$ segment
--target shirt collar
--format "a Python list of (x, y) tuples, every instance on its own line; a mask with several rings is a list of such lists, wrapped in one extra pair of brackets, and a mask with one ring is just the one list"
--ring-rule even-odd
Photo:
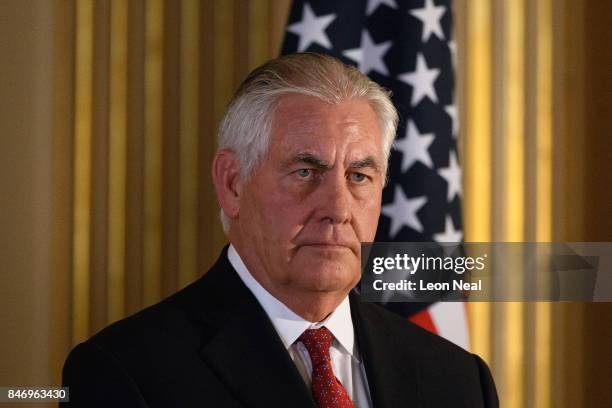
[(236, 271), (243, 282), (256, 298), (272, 322), (284, 345), (288, 349), (300, 336), (307, 329), (325, 327), (330, 331), (341, 346), (354, 358), (358, 361), (358, 354), (355, 346), (353, 326), (350, 309), (350, 304), (348, 295), (327, 318), (320, 322), (310, 322), (295, 313), (272, 295), (253, 277), (246, 267), (235, 248), (230, 244), (228, 251), (228, 257), (229, 261)]

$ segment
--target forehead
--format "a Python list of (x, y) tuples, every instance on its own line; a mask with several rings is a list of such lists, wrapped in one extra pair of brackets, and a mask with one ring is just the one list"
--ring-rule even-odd
[(334, 150), (350, 148), (354, 150), (367, 150), (367, 154), (379, 154), (381, 149), (381, 135), (377, 117), (369, 103), (365, 99), (355, 98), (336, 104), (330, 104), (316, 97), (298, 94), (290, 94), (282, 97), (275, 110), (272, 126), (271, 150), (325, 149), (332, 146)]

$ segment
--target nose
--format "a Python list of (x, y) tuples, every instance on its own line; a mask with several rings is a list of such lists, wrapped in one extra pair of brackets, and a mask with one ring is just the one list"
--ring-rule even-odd
[(318, 206), (320, 210), (320, 220), (332, 224), (341, 224), (349, 222), (352, 214), (351, 207), (353, 203), (352, 196), (348, 183), (344, 176), (340, 174), (330, 174), (320, 187), (321, 193), (318, 199), (320, 201)]

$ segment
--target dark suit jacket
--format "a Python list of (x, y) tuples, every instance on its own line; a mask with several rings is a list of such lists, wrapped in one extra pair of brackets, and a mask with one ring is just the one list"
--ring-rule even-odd
[[(70, 406), (79, 407), (315, 407), (311, 395), (270, 321), (256, 299), (242, 282), (228, 261), (226, 248), (216, 263), (204, 277), (160, 303), (107, 327), (87, 341), (76, 346), (67, 358), (63, 372), (63, 385), (70, 387)], [(359, 302), (357, 295), (351, 294), (350, 298), (357, 343), (365, 365), (373, 407), (498, 407), (496, 390), (488, 368), (480, 358), (436, 336), (373, 304)]]

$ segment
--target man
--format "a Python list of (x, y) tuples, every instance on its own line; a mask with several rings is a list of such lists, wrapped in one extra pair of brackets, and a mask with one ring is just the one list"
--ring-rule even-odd
[(360, 278), (360, 242), (374, 240), (389, 154), (398, 118), (386, 92), (355, 69), (332, 58), (314, 54), (295, 54), (272, 60), (250, 74), (234, 96), (219, 130), (219, 147), (211, 170), (221, 209), (222, 221), (231, 244), (225, 248), (215, 265), (198, 281), (158, 304), (110, 326), (73, 350), (64, 367), (64, 384), (70, 387), (71, 406), (199, 407), (468, 407), (497, 406), (497, 395), (488, 368), (478, 357), (409, 323), (375, 305), (364, 303), (351, 291)]

